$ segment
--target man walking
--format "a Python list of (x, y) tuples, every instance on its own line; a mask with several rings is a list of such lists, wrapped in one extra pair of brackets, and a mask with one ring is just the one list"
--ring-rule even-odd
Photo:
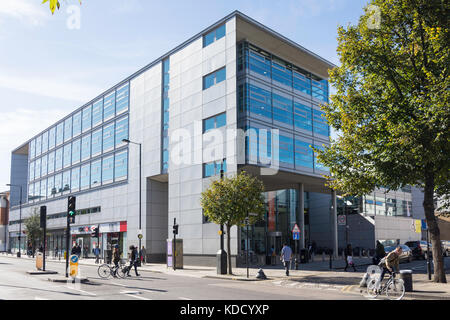
[(96, 245), (96, 246), (93, 250), (93, 252), (95, 256), (96, 259), (95, 262), (97, 265), (99, 262), (99, 260), (100, 250), (98, 245)]
[(134, 271), (135, 269), (136, 276), (139, 276), (137, 269), (137, 262), (139, 258), (137, 248), (133, 245), (130, 246), (131, 254), (130, 264), (128, 268), (127, 276), (130, 276), (130, 274), (129, 274), (132, 267), (134, 266)]
[(286, 244), (288, 243), (284, 243), (283, 247), (281, 251), (281, 255), (280, 257), (284, 265), (286, 272), (286, 276), (289, 276), (289, 270), (290, 262), (292, 254), (292, 249)]

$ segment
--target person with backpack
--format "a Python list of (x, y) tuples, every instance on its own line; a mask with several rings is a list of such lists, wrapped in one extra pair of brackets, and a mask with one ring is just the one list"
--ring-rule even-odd
[(131, 266), (132, 268), (134, 265), (134, 271), (135, 269), (136, 276), (140, 276), (140, 275), (137, 270), (137, 265), (139, 257), (138, 251), (136, 247), (133, 245), (130, 246), (131, 253), (130, 264), (127, 271), (127, 276), (131, 276), (130, 275)]

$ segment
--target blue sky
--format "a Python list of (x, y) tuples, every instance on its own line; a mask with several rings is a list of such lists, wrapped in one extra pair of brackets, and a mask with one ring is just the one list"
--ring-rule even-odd
[[(0, 109), (2, 117), (0, 128), (0, 190), (6, 190), (9, 182), (11, 151), (33, 136), (85, 103), (236, 9), (339, 66), (336, 50), (337, 43), (336, 38), (338, 25), (356, 24), (368, 0), (280, 0), (276, 1), (250, 0), (205, 1), (145, 0), (82, 0), (81, 8), (76, 0), (61, 0), (61, 9), (52, 15), (47, 5), (41, 5), (42, 0), (0, 0)], [(66, 11), (72, 5), (79, 7), (79, 28), (69, 28), (75, 13)]]

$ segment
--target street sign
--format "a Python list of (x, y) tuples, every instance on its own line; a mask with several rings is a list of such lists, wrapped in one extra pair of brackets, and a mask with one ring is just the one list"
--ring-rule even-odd
[(300, 230), (297, 224), (296, 223), (293, 229), (292, 228), (292, 233), (300, 233)]
[(300, 232), (294, 232), (293, 235), (293, 240), (300, 240)]
[(43, 268), (43, 253), (39, 252), (38, 254), (37, 252), (36, 259), (36, 266), (37, 270), (42, 270)]
[(423, 219), (421, 220), (422, 224), (422, 228), (423, 230), (427, 230), (427, 224), (426, 219)]
[(78, 273), (78, 256), (76, 255), (71, 255), (69, 261), (70, 259), (70, 266), (69, 273), (71, 277), (76, 277)]
[(338, 215), (338, 225), (345, 226), (346, 224), (346, 216), (344, 215)]

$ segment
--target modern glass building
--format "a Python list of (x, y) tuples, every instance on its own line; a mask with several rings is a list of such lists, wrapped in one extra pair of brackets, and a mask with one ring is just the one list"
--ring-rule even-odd
[[(63, 249), (68, 195), (75, 195), (78, 213), (75, 224), (71, 226), (71, 240), (92, 251), (97, 239), (89, 237), (94, 227), (100, 227), (100, 247), (105, 251), (117, 244), (125, 254), (130, 244), (137, 245), (140, 232), (150, 261), (166, 261), (166, 239), (170, 237), (174, 218), (179, 226), (178, 237), (184, 240), (184, 260), (186, 264), (215, 264), (215, 255), (219, 247), (218, 226), (205, 220), (200, 204), (200, 195), (223, 169), (228, 176), (244, 170), (258, 176), (266, 186), (267, 212), (265, 219), (251, 228), (250, 244), (245, 230), (232, 228), (232, 258), (248, 248), (263, 256), (271, 245), (280, 246), (282, 241), (292, 241), (292, 228), (296, 223), (301, 229), (300, 247), (304, 247), (309, 235), (309, 221), (315, 215), (314, 207), (327, 207), (328, 231), (325, 238), (330, 247), (337, 248), (336, 195), (325, 187), (322, 175), (327, 169), (317, 162), (312, 146), (321, 148), (329, 143), (330, 131), (319, 105), (328, 102), (328, 71), (333, 64), (247, 16), (236, 11), (194, 36), (148, 65), (86, 103), (67, 116), (22, 144), (12, 151), (11, 184), (22, 187), (22, 200), (19, 187), (12, 187), (9, 232), (9, 248), (16, 251), (19, 226), (42, 205), (47, 205), (50, 250)], [(313, 194), (324, 194), (326, 201), (313, 202)], [(19, 201), (22, 201), (22, 221), (19, 217)], [(132, 143), (124, 143), (122, 139), (129, 139)], [(138, 147), (142, 146), (142, 160)]]

